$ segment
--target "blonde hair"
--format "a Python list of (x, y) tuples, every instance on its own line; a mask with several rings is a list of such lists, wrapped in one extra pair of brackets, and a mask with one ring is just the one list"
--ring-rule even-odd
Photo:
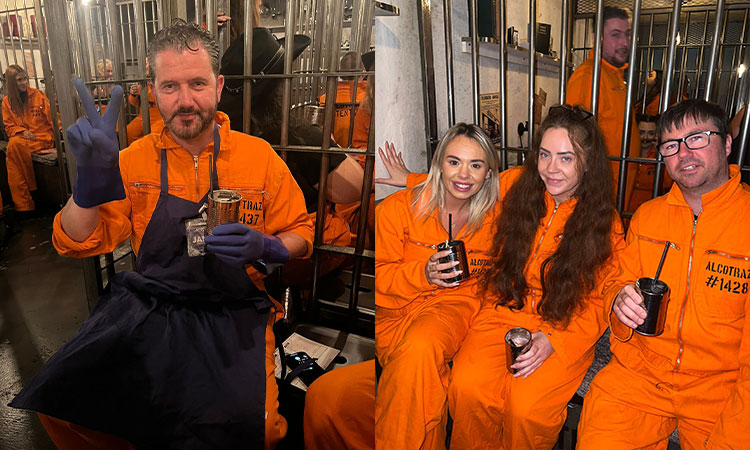
[(106, 78), (107, 74), (106, 73), (106, 67), (108, 66), (112, 67), (112, 62), (110, 59), (106, 58), (98, 60), (96, 66), (97, 74), (99, 77)]
[(412, 193), (412, 205), (417, 213), (417, 217), (427, 218), (433, 211), (442, 209), (445, 204), (445, 188), (442, 181), (442, 164), (447, 147), (456, 137), (461, 136), (471, 139), (479, 144), (487, 161), (489, 175), (478, 192), (472, 196), (469, 202), (469, 212), (467, 224), (467, 229), (469, 236), (479, 229), (486, 213), (494, 206), (499, 196), (499, 158), (492, 142), (483, 130), (478, 125), (463, 123), (458, 123), (447, 131), (441, 140), (433, 156), (429, 173), (426, 181), (414, 187)]

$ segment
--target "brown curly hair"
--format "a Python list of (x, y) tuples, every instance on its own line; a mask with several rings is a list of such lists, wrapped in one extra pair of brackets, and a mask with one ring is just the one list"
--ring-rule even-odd
[(546, 213), (545, 195), (546, 189), (537, 169), (539, 151), (542, 138), (547, 130), (561, 128), (566, 130), (578, 156), (580, 183), (574, 195), (577, 200), (576, 208), (565, 224), (562, 240), (553, 254), (542, 263), (541, 270), (542, 298), (535, 309), (544, 320), (565, 328), (573, 315), (583, 307), (585, 296), (592, 291), (599, 270), (612, 254), (610, 234), (616, 215), (611, 171), (602, 134), (594, 118), (582, 107), (559, 106), (551, 108), (535, 135), (532, 147), (520, 176), (502, 200), (502, 210), (497, 222), (491, 252), (495, 263), (484, 275), (482, 285), (485, 291), (490, 291), (499, 297), (496, 305), (522, 310), (529, 289), (524, 271), (530, 256), (535, 235)]

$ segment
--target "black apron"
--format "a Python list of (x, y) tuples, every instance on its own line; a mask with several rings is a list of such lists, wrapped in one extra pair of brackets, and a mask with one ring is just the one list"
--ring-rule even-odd
[[(158, 202), (143, 237), (136, 264), (137, 272), (116, 273), (80, 331), (56, 352), (42, 369), (9, 405), (32, 410), (95, 430), (123, 437), (140, 448), (169, 449), (263, 449), (266, 374), (265, 365), (265, 331), (272, 304), (265, 293), (257, 289), (242, 267), (227, 265), (211, 254), (199, 257), (188, 257), (184, 220), (195, 216), (204, 199), (197, 204), (168, 194), (167, 151), (161, 149), (161, 191)], [(220, 146), (217, 126), (214, 133), (214, 162)], [(216, 188), (219, 184), (214, 173), (210, 184)]]

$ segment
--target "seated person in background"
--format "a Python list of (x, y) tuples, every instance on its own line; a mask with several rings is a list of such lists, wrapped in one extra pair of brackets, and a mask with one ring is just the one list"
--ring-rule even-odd
[[(603, 305), (599, 290), (600, 279), (614, 269), (612, 254), (624, 245), (622, 226), (610, 194), (612, 178), (603, 137), (592, 114), (579, 107), (557, 106), (551, 108), (536, 133), (532, 148), (524, 166), (501, 173), (501, 183), (509, 188), (501, 188), (501, 212), (495, 223), (488, 267), (481, 281), (479, 298), (483, 305), (472, 324), (454, 360), (448, 393), (449, 410), (453, 419), (451, 449), (552, 449), (566, 418), (568, 403), (578, 388), (594, 358), (595, 344), (607, 327), (601, 312)], [(528, 350), (516, 358), (513, 375), (506, 368), (505, 333), (516, 326), (530, 330), (532, 339)]]
[[(156, 101), (150, 88), (148, 89), (149, 109), (150, 133), (160, 134), (164, 126), (164, 122), (156, 104)], [(139, 113), (127, 126), (127, 132), (128, 146), (143, 136), (143, 115)]]
[[(68, 129), (66, 136), (78, 168), (72, 197), (54, 220), (53, 244), (63, 256), (86, 257), (109, 252), (129, 236), (136, 258), (136, 271), (117, 273), (80, 331), (58, 350), (12, 402), (12, 406), (36, 411), (60, 450), (146, 448), (171, 449), (273, 449), (286, 433), (287, 423), (279, 413), (275, 375), (273, 324), (282, 312), (281, 306), (266, 295), (263, 277), (273, 265), (309, 255), (312, 249), (312, 226), (304, 208), (303, 196), (285, 164), (265, 141), (231, 130), (227, 117), (216, 109), (223, 82), (218, 63), (219, 46), (204, 29), (178, 19), (151, 38), (148, 56), (153, 73), (152, 90), (166, 126), (160, 135), (149, 135), (120, 152), (114, 127), (122, 100), (122, 88), (115, 86), (109, 110), (100, 118), (83, 80), (75, 80), (87, 116)], [(200, 242), (200, 234), (193, 236), (191, 221), (199, 217), (209, 189), (230, 188), (244, 196), (240, 206), (241, 223), (220, 224), (205, 239), (205, 254), (193, 255), (187, 243)], [(213, 177), (209, 168), (209, 158), (213, 158)]]
[[(109, 59), (100, 59), (96, 65), (96, 81), (104, 81), (113, 80), (113, 70), (112, 61)], [(106, 83), (104, 84), (97, 84), (93, 89), (92, 93), (95, 99), (100, 102), (107, 102), (111, 96), (112, 91), (115, 87), (115, 83)]]
[[(372, 108), (374, 104), (375, 84), (374, 78), (369, 75), (365, 79), (367, 91), (355, 116), (354, 129), (351, 146), (355, 148), (367, 149), (370, 128)], [(366, 71), (375, 71), (375, 50), (362, 54), (362, 61)], [(358, 159), (363, 167), (365, 159), (363, 155), (359, 155)]]
[[(375, 320), (376, 354), (383, 369), (375, 404), (375, 442), (378, 449), (404, 449), (439, 448), (445, 444), (447, 416), (447, 387), (451, 372), (449, 365), (480, 306), (477, 291), (478, 275), (488, 267), (487, 243), (490, 239), (498, 211), (499, 186), (498, 177), (499, 160), (492, 144), (480, 127), (460, 122), (447, 131), (434, 154), (427, 180), (415, 187), (392, 194), (378, 205), (376, 213), (375, 302), (377, 307)], [(454, 240), (463, 240), (469, 259), (467, 278), (459, 282), (452, 279), (458, 275), (452, 270), (459, 262), (439, 262), (451, 251), (436, 250), (436, 246), (447, 241), (450, 236)]]
[[(344, 147), (350, 147), (351, 143), (349, 135), (353, 127), (353, 120), (360, 105), (367, 92), (367, 82), (363, 80), (359, 81), (357, 76), (339, 77), (337, 85), (336, 101), (333, 132), (333, 136), (337, 145)], [(349, 51), (342, 56), (340, 60), (339, 67), (339, 72), (359, 72), (359, 54), (354, 51)], [(320, 108), (324, 108), (326, 103), (326, 93), (319, 98)], [(356, 96), (354, 101), (353, 99), (354, 91), (356, 88)], [(356, 104), (351, 105), (352, 101)]]
[(54, 148), (54, 139), (49, 101), (46, 95), (40, 91), (28, 86), (28, 75), (19, 65), (10, 65), (5, 73), (6, 95), (2, 101), (3, 122), (9, 139), (7, 150), (7, 157), (8, 181), (16, 211), (22, 212), (34, 210), (35, 206), (30, 191), (36, 190), (36, 180), (34, 175), (31, 154), (37, 151)]
[[(741, 186), (737, 166), (726, 163), (732, 140), (724, 111), (718, 105), (699, 100), (684, 100), (663, 113), (658, 124), (659, 142), (658, 149), (675, 184), (668, 194), (645, 203), (636, 212), (629, 227), (626, 247), (616, 258), (621, 268), (603, 283), (604, 317), (611, 329), (612, 360), (597, 373), (585, 398), (579, 424), (577, 446), (578, 450), (666, 448), (668, 437), (677, 427), (681, 448), (732, 449), (747, 448), (750, 436), (750, 295), (748, 287), (750, 268), (750, 193)], [(669, 248), (659, 278), (670, 288), (663, 333), (657, 336), (646, 336), (633, 332), (646, 318), (642, 295), (634, 284), (640, 277), (654, 277), (665, 247)]]
[[(654, 180), (654, 176), (656, 171), (656, 164), (638, 163), (637, 172), (632, 194), (626, 210), (633, 212), (643, 203), (651, 199)], [(640, 133), (641, 150), (640, 157), (645, 158), (656, 159), (656, 146), (657, 141), (656, 124), (659, 116), (652, 116), (636, 114), (637, 125)], [(668, 189), (671, 185), (672, 181), (668, 174), (663, 173), (663, 178), (662, 187), (659, 191), (660, 195)]]
[[(350, 222), (340, 214), (336, 205), (356, 202), (360, 199), (364, 172), (355, 159), (343, 153), (329, 153), (323, 243), (337, 245), (350, 245)], [(281, 145), (281, 135), (283, 80), (279, 79), (254, 79), (252, 87), (251, 120), (250, 134), (261, 137), (273, 145)], [(303, 192), (308, 213), (314, 222), (316, 216), (321, 157), (321, 153), (289, 151), (287, 155), (287, 165)], [(275, 74), (283, 72), (283, 67), (286, 39), (279, 40), (266, 28), (253, 28), (253, 73)], [(244, 114), (243, 107), (243, 81), (237, 78), (226, 81), (218, 108), (229, 116), (233, 129), (242, 130)], [(290, 145), (321, 145), (323, 140), (322, 128), (301, 120), (294, 114), (289, 114), (288, 141)], [(244, 66), (244, 35), (240, 34), (232, 43), (222, 57), (221, 71), (222, 75), (242, 75)], [(298, 261), (286, 266), (283, 272), (286, 283), (297, 285), (305, 285), (311, 282), (311, 269), (309, 261)], [(345, 256), (332, 253), (325, 253), (320, 275), (324, 275), (340, 265)], [(298, 57), (311, 41), (307, 36), (295, 35), (293, 45), (294, 58)], [(231, 24), (237, 25), (241, 18), (234, 18), (235, 13), (233, 8)]]

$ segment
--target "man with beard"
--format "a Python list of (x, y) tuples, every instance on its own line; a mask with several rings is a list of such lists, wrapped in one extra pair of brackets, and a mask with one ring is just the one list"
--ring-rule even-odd
[[(120, 272), (112, 280), (84, 325), (52, 358), (13, 401), (12, 406), (36, 411), (59, 449), (104, 448), (110, 449), (133, 448), (188, 449), (209, 448), (273, 448), (286, 432), (286, 420), (279, 415), (275, 377), (273, 325), (282, 308), (266, 295), (262, 278), (268, 266), (311, 254), (312, 226), (306, 213), (303, 196), (285, 164), (265, 141), (231, 130), (227, 115), (216, 111), (224, 80), (219, 73), (218, 45), (205, 30), (180, 20), (157, 33), (151, 41), (148, 56), (153, 75), (150, 85), (166, 127), (119, 152), (114, 128), (122, 99), (121, 87), (115, 87), (108, 111), (101, 118), (80, 78), (75, 82), (87, 115), (67, 130), (67, 141), (75, 157), (78, 175), (71, 199), (54, 220), (53, 243), (62, 255), (84, 257), (110, 252), (129, 236), (136, 256), (136, 272)], [(241, 194), (240, 223), (219, 224), (205, 239), (205, 254), (194, 256), (194, 244), (203, 241), (202, 233), (192, 234), (210, 190), (229, 189)]]
[[(608, 154), (613, 157), (619, 157), (621, 153), (627, 87), (624, 77), (630, 50), (631, 30), (630, 18), (627, 11), (613, 7), (605, 7), (603, 14), (604, 21), (601, 48), (602, 55), (597, 118), (598, 123), (603, 133)], [(578, 105), (591, 109), (591, 91), (594, 63), (592, 50), (588, 59), (575, 70), (568, 82), (565, 103), (571, 105)], [(639, 133), (636, 127), (632, 127), (628, 157), (638, 157), (640, 145)], [(625, 205), (629, 205), (629, 198), (635, 178), (635, 165), (630, 163), (626, 184)], [(618, 187), (619, 173), (619, 162), (612, 161), (614, 185)]]

